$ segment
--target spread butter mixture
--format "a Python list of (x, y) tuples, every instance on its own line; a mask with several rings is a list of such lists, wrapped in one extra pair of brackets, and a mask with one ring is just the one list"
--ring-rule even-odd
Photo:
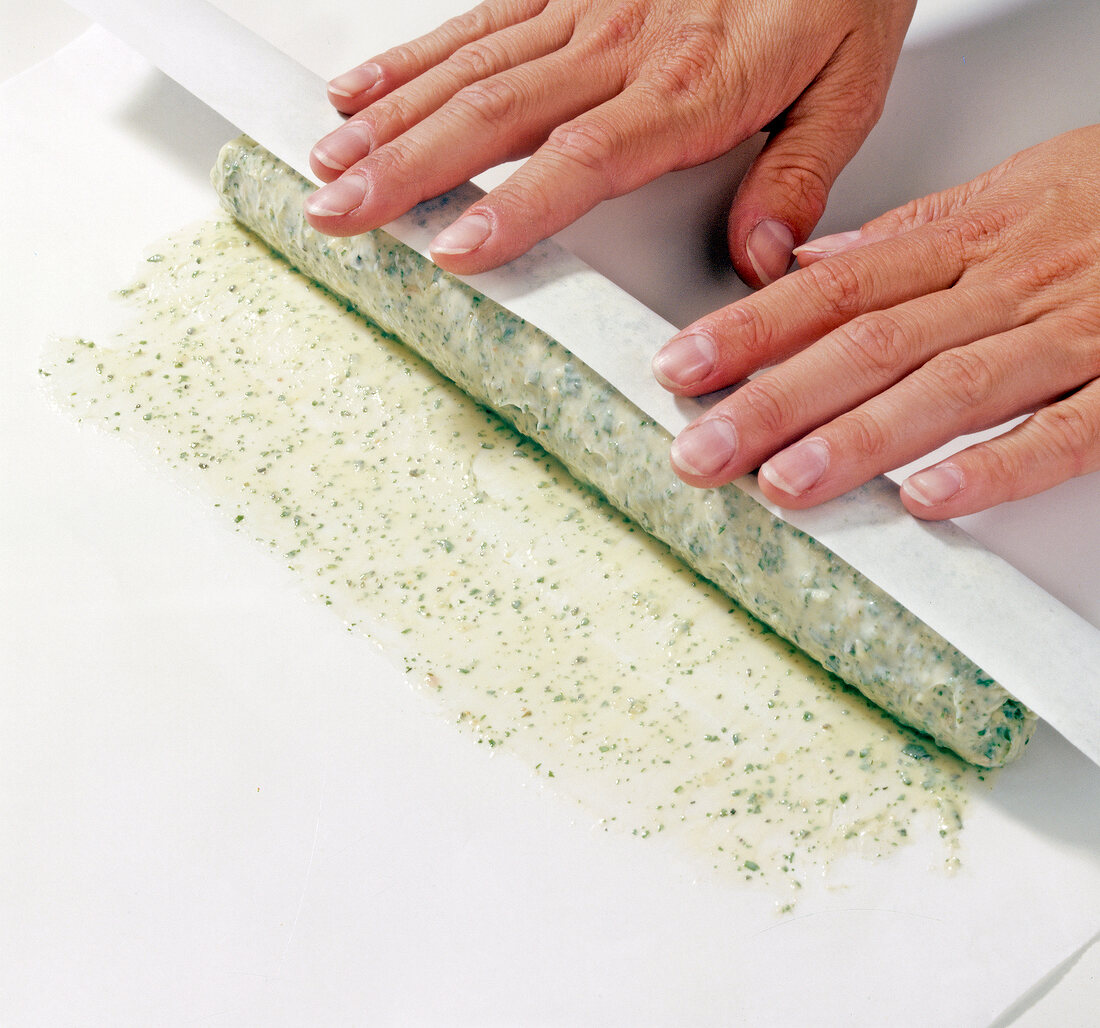
[(84, 420), (125, 436), (197, 481), (240, 530), (266, 545), (350, 624), (378, 640), (411, 682), (433, 694), (443, 715), (469, 728), (480, 745), (507, 748), (606, 826), (645, 837), (662, 834), (717, 869), (782, 888), (782, 905), (840, 856), (883, 857), (917, 834), (943, 837), (942, 862), (954, 865), (962, 798), (979, 773), (901, 726), (732, 604), (540, 450), (392, 340), (335, 301), (234, 223), (218, 220), (164, 241), (124, 298), (136, 309), (134, 326), (115, 340), (71, 340), (45, 373), (54, 396)]
[[(762, 621), (884, 709), (975, 765), (999, 768), (1021, 755), (1037, 719), (979, 667), (856, 569), (806, 534), (797, 530), (735, 486), (704, 490), (688, 488), (672, 471), (668, 458), (671, 435), (551, 336), (455, 278), (381, 230), (339, 241), (315, 232), (304, 219), (302, 201), (314, 187), (256, 143), (242, 137), (223, 145), (211, 177), (224, 207), (298, 269), (415, 351), (474, 398), (558, 458), (567, 469), (666, 545), (688, 565)], [(456, 199), (449, 194), (419, 206), (413, 216), (425, 230), (442, 214), (445, 222)], [(599, 299), (600, 287), (586, 286), (566, 275), (579, 311)], [(514, 269), (526, 288), (538, 288), (536, 268), (522, 260)], [(617, 322), (603, 327), (617, 339), (626, 326)]]

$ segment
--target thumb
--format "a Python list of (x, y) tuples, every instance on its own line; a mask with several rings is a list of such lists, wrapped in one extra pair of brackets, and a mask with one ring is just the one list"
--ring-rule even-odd
[(867, 86), (860, 92), (867, 101), (855, 106), (851, 93), (836, 81), (818, 80), (788, 110), (743, 179), (732, 204), (728, 225), (728, 244), (733, 263), (740, 276), (752, 287), (764, 286), (784, 275), (792, 260), (792, 249), (807, 240), (824, 211), (830, 190), (842, 169), (854, 155), (881, 114), (881, 96), (868, 97)]

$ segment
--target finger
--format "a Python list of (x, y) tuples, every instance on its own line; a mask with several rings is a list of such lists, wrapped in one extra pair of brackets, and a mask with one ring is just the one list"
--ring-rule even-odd
[(473, 274), (496, 267), (527, 251), (533, 244), (558, 232), (605, 199), (622, 195), (682, 164), (683, 158), (676, 112), (664, 112), (654, 125), (654, 112), (664, 109), (649, 82), (637, 81), (607, 101), (555, 129), (527, 162), (433, 241), (430, 251), (439, 265), (458, 274)]
[(930, 520), (957, 517), (988, 509), (1001, 503), (1034, 495), (1074, 477), (1100, 470), (1100, 381), (1093, 381), (1065, 399), (1049, 405), (999, 437), (966, 448), (945, 461), (908, 477), (901, 487), (902, 503), (917, 517)]
[[(868, 313), (847, 323), (776, 368), (747, 383), (713, 407), (677, 438), (672, 449), (672, 466), (689, 484), (714, 487), (753, 469), (785, 445), (845, 414), (896, 385), (946, 348), (961, 347), (1006, 328), (1006, 317), (999, 289), (981, 286), (941, 291), (885, 310)], [(801, 484), (809, 471), (793, 465), (798, 454), (792, 454), (786, 471), (777, 463), (772, 469)], [(812, 448), (801, 456), (819, 458), (818, 449)]]
[(391, 49), (336, 77), (328, 83), (328, 98), (338, 110), (346, 114), (354, 114), (377, 98), (410, 81), (449, 57), (462, 47), (511, 25), (532, 17), (546, 7), (546, 0), (488, 0), (469, 11), (450, 19), (438, 28), (409, 42)]
[(800, 267), (806, 267), (828, 257), (900, 235), (922, 225), (929, 224), (960, 206), (962, 187), (956, 188), (911, 201), (872, 220), (855, 230), (844, 231), (813, 239), (795, 248), (794, 253)]
[[(966, 345), (943, 351), (896, 385), (813, 432), (812, 436), (780, 452), (760, 468), (761, 489), (774, 501), (793, 508), (809, 507), (841, 494), (890, 469), (904, 465), (959, 436), (1005, 422), (1018, 414), (1038, 408), (1096, 374), (1095, 357), (1088, 354), (1089, 347), (1061, 346), (1069, 326), (1060, 319), (1050, 318)], [(1026, 377), (1020, 374), (1021, 367), (1029, 368)]]
[[(311, 153), (311, 167), (323, 181), (331, 181), (378, 147), (394, 139), (436, 111), (466, 87), (556, 51), (568, 42), (572, 23), (556, 13), (560, 8), (555, 7), (533, 18), (470, 42), (401, 87), (388, 93), (351, 117), (345, 124), (319, 141)], [(464, 145), (475, 147), (479, 140), (470, 138)], [(553, 69), (547, 68), (543, 75), (549, 75)]]
[(846, 131), (851, 121), (851, 112), (795, 104), (780, 131), (773, 134), (742, 180), (732, 206), (728, 226), (728, 242), (735, 269), (744, 281), (755, 288), (770, 284), (787, 272), (795, 245), (807, 238), (824, 211), (829, 193), (838, 174), (853, 156), (866, 134)]
[(895, 237), (954, 215), (962, 210), (1006, 170), (1010, 162), (1004, 164), (967, 183), (908, 202), (869, 221), (856, 230), (845, 231), (814, 239), (795, 248), (794, 253), (801, 267), (806, 267), (827, 257)]
[(761, 291), (701, 319), (674, 336), (654, 357), (654, 371), (662, 386), (679, 395), (702, 395), (741, 382), (754, 372), (790, 356), (854, 318), (876, 310), (885, 310), (917, 297), (947, 289), (959, 279), (965, 267), (963, 254), (943, 243), (931, 228), (897, 240), (887, 240), (874, 247), (841, 254), (785, 277)]
[(525, 155), (536, 149), (558, 126), (603, 101), (618, 85), (597, 75), (574, 77), (572, 88), (543, 89), (544, 81), (563, 81), (559, 73), (572, 59), (564, 50), (465, 87), (444, 106), (390, 142), (372, 151), (337, 179), (306, 199), (305, 210), (310, 223), (329, 235), (351, 235), (377, 227), (401, 215), (422, 200), (442, 193), (490, 167)]
[(769, 284), (785, 274), (791, 262), (793, 246), (806, 240), (824, 211), (829, 193), (838, 175), (855, 154), (881, 114), (892, 68), (885, 51), (879, 51), (880, 68), (870, 67), (863, 47), (849, 36), (839, 47), (821, 74), (791, 106), (742, 181), (732, 205), (728, 226), (728, 241), (735, 268), (746, 282), (757, 287)]

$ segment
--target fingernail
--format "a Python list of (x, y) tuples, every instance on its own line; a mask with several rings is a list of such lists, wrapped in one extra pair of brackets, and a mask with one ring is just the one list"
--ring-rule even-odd
[(691, 334), (671, 339), (657, 352), (652, 361), (652, 368), (655, 376), (665, 387), (676, 388), (688, 387), (704, 379), (712, 372), (717, 355), (714, 341), (703, 335)]
[(369, 90), (381, 80), (382, 70), (379, 65), (372, 63), (367, 63), (342, 74), (329, 81), (328, 89), (331, 93), (345, 97), (353, 97)]
[(346, 215), (362, 205), (366, 197), (367, 187), (366, 181), (360, 174), (345, 175), (320, 189), (307, 198), (304, 205), (308, 213), (321, 217)]
[(913, 498), (925, 506), (934, 506), (942, 503), (954, 496), (963, 486), (963, 475), (955, 465), (946, 464), (916, 473), (905, 480), (902, 488)]
[(825, 236), (809, 241), (793, 250), (795, 256), (810, 255), (816, 257), (823, 257), (848, 248), (859, 241), (861, 234), (860, 230), (853, 230)]
[(367, 127), (363, 122), (351, 120), (340, 129), (323, 138), (313, 147), (312, 156), (323, 165), (335, 171), (342, 172), (368, 154), (371, 148), (371, 139)]
[(487, 240), (490, 234), (491, 226), (487, 217), (481, 214), (469, 214), (459, 219), (436, 236), (429, 246), (431, 252), (442, 254), (465, 254), (477, 248)]
[(793, 497), (801, 496), (821, 479), (827, 469), (829, 461), (829, 451), (825, 441), (818, 439), (809, 439), (787, 448), (774, 456), (760, 468), (759, 475), (778, 489)]
[(763, 220), (750, 233), (746, 242), (746, 251), (750, 262), (757, 275), (766, 286), (782, 276), (790, 265), (792, 249), (794, 245), (793, 235), (788, 227), (775, 220)]
[(736, 430), (732, 424), (722, 418), (712, 417), (688, 427), (673, 441), (671, 448), (671, 458), (674, 465), (689, 474), (698, 477), (711, 477), (723, 469), (736, 455), (738, 442)]

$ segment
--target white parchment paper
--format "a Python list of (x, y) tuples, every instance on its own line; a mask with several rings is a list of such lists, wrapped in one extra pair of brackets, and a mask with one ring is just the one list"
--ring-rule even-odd
[(320, 608), (301, 603), (276, 567), (114, 441), (82, 431), (48, 405), (35, 372), (48, 334), (85, 331), (110, 313), (107, 293), (128, 281), (147, 243), (215, 210), (206, 175), (231, 128), (102, 31), (94, 31), (54, 59), (0, 88), (0, 186), (11, 202), (0, 226), (5, 338), (0, 358), (0, 612), (0, 756), (4, 925), (0, 930), (0, 1005), (12, 1023), (179, 1023), (624, 1024), (987, 1024), (1100, 929), (1100, 770), (1044, 725), (1022, 760), (970, 803), (959, 875), (939, 872), (935, 847), (916, 842), (896, 859), (852, 868), (785, 920), (755, 894), (712, 880), (661, 850), (596, 830), (531, 784), (521, 767), (487, 755), (426, 713), (403, 680)]

